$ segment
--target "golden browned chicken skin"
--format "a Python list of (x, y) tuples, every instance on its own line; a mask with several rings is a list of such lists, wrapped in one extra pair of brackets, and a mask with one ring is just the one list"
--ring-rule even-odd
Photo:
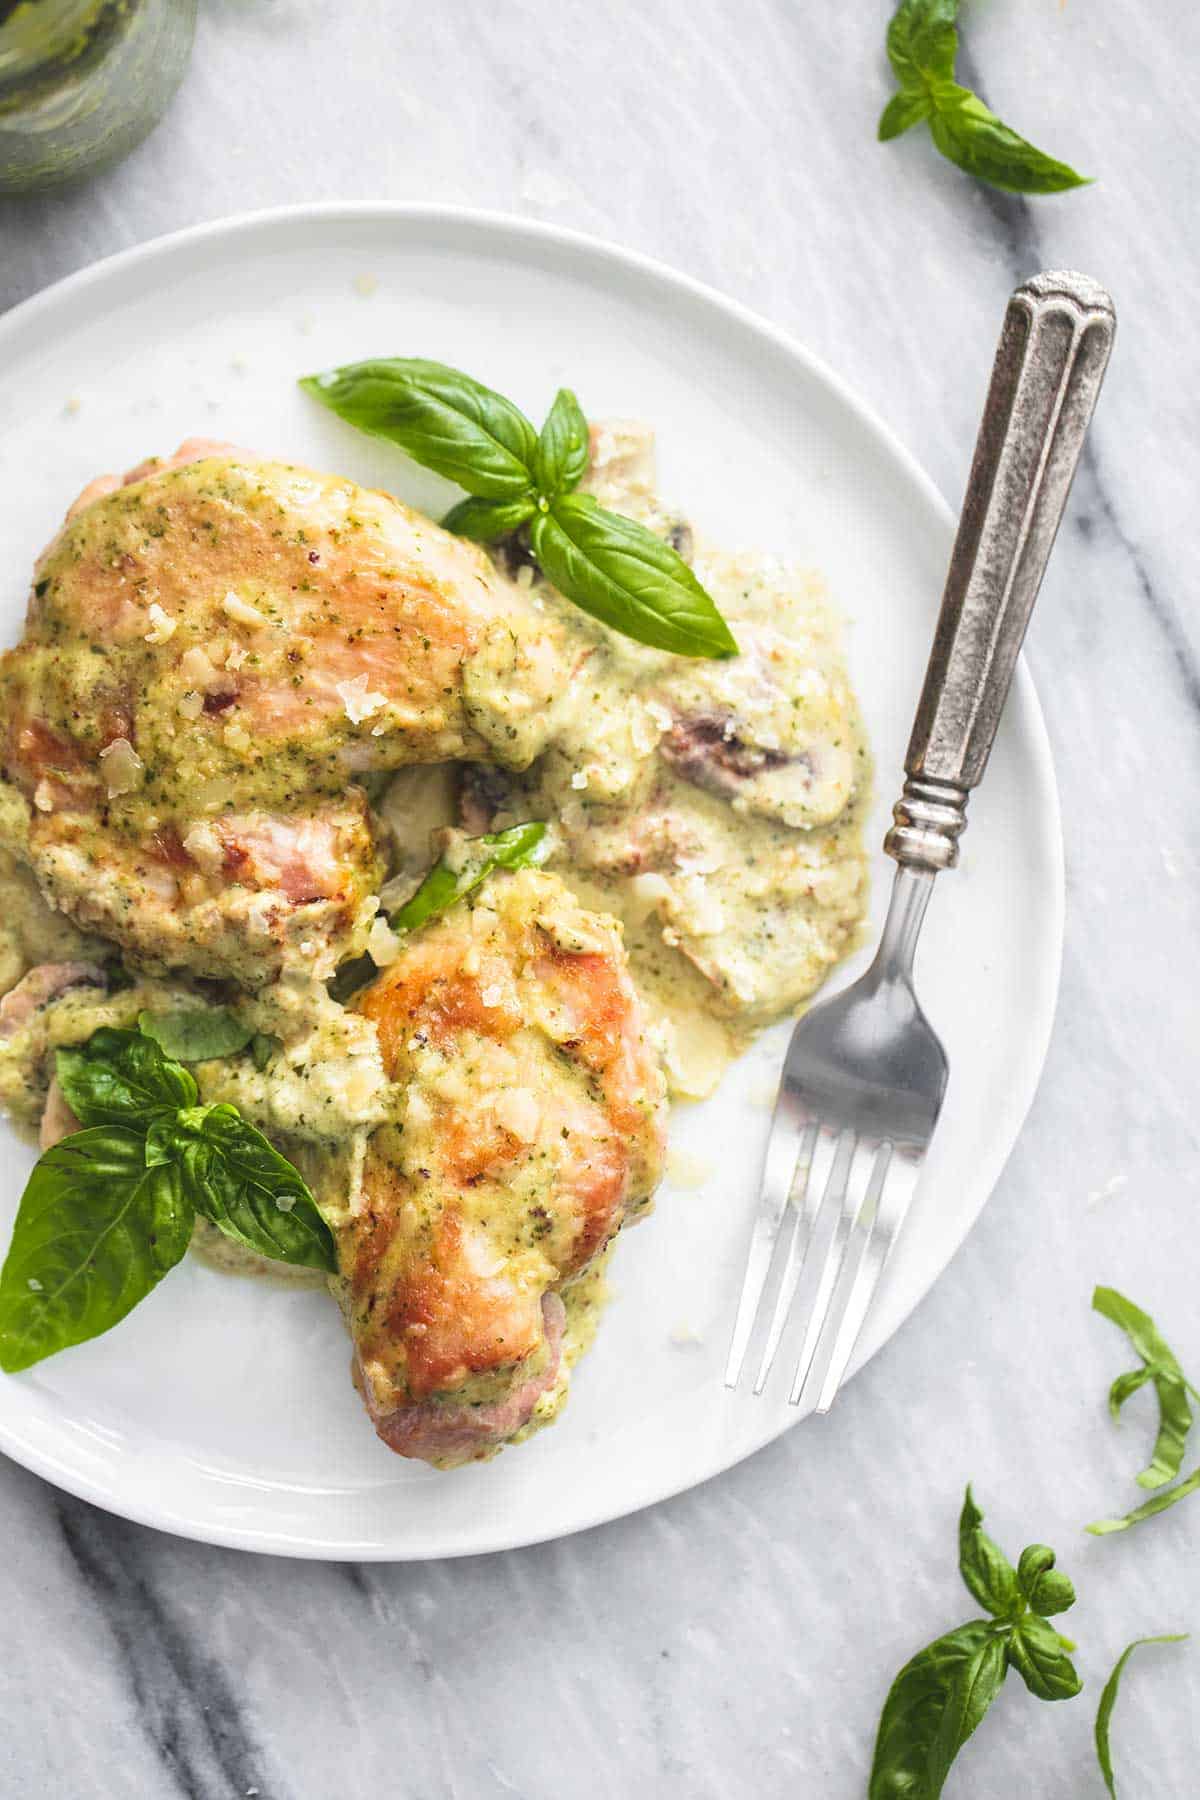
[(597, 1257), (627, 1218), (645, 1206), (660, 1178), (664, 1148), (664, 1087), (614, 922), (581, 909), (556, 877), (527, 871), (492, 878), (476, 900), (422, 931), (361, 999), (359, 1009), (377, 1025), (385, 1069), (403, 1095), (398, 1122), (375, 1133), (368, 1150), (361, 1208), (339, 1233), (344, 1303), (356, 1347), (355, 1374), (381, 1438), (402, 1454), (449, 1465), (489, 1453), (523, 1427), (560, 1380), (564, 1287)]
[(148, 964), (226, 973), (253, 984), (294, 965), (322, 973), (359, 944), (380, 874), (367, 806), (353, 779), (373, 771), (467, 754), (523, 767), (540, 749), (547, 702), (562, 680), (563, 634), (477, 550), (391, 498), (352, 482), (201, 441), (185, 444), (173, 459), (91, 484), (37, 564), (22, 643), (0, 660), (4, 794), (0, 833), (29, 862), (54, 905)]

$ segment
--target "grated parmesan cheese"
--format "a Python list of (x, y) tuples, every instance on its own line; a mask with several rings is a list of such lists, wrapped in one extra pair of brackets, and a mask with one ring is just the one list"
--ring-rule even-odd
[(386, 967), (394, 961), (399, 953), (400, 945), (400, 938), (389, 926), (386, 917), (381, 914), (374, 919), (366, 943), (367, 952), (378, 967)]
[(362, 674), (335, 684), (335, 690), (342, 702), (348, 720), (353, 724), (359, 724), (379, 711), (386, 703), (386, 695), (367, 691), (367, 675)]
[(174, 634), (177, 628), (177, 622), (169, 616), (158, 602), (154, 602), (149, 606), (148, 617), (152, 628), (144, 636), (146, 643), (159, 644), (167, 642)]
[(254, 606), (244, 600), (232, 590), (227, 590), (222, 603), (222, 610), (228, 617), (253, 629), (265, 628), (270, 622), (266, 616)]
[(145, 766), (127, 738), (119, 737), (101, 751), (99, 759), (108, 795), (114, 797), (131, 791), (138, 787)]

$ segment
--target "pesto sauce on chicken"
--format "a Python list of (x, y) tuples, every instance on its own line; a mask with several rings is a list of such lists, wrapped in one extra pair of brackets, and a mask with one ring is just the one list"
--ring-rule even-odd
[[(195, 1065), (202, 1101), (232, 1101), (300, 1167), (345, 1251), (337, 1289), (355, 1337), (359, 1385), (385, 1440), (445, 1465), (488, 1453), (554, 1417), (603, 1303), (605, 1251), (622, 1219), (645, 1209), (661, 1170), (661, 1093), (702, 1096), (757, 1029), (801, 1004), (858, 939), (867, 899), (861, 824), (869, 796), (870, 761), (833, 614), (814, 575), (761, 554), (720, 552), (657, 499), (650, 432), (623, 424), (594, 427), (588, 489), (662, 534), (693, 564), (735, 632), (741, 654), (721, 663), (675, 657), (623, 639), (560, 598), (515, 544), (489, 557), (392, 500), (336, 478), (204, 443), (87, 490), (37, 567), (24, 640), (0, 662), (6, 750), (0, 782), (0, 1065), (0, 1105), (54, 1136), (73, 1127), (52, 1084), (54, 1050), (150, 1011), (225, 1006), (270, 1050)], [(473, 901), (404, 943), (373, 922), (407, 897), (439, 850), (531, 818), (548, 821), (549, 873), (494, 877)], [(390, 966), (349, 1010), (328, 996), (326, 977), (369, 941)], [(262, 1275), (263, 1263), (207, 1232), (195, 1248), (220, 1266)], [(427, 1008), (457, 1021), (453, 1037), (428, 1039)], [(480, 988), (473, 968), (490, 954), (494, 973)], [(499, 994), (519, 1009), (506, 1026)]]

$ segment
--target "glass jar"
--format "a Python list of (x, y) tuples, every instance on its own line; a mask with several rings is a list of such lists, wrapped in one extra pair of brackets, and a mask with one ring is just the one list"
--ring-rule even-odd
[(0, 0), (0, 191), (19, 192), (53, 186), (94, 172), (130, 151), (156, 124), (183, 76), (192, 44), (198, 0)]

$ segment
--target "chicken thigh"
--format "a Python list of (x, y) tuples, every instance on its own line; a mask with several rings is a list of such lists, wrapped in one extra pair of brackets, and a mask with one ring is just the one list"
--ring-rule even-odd
[(524, 767), (543, 746), (549, 704), (563, 682), (564, 634), (477, 550), (389, 497), (334, 477), (201, 441), (183, 446), (174, 459), (91, 484), (37, 564), (22, 643), (0, 660), (3, 794), (0, 835), (33, 869), (53, 905), (145, 963), (262, 982), (293, 966), (320, 975), (359, 945), (379, 877), (368, 807), (355, 779), (373, 771), (467, 755)]
[(376, 1132), (368, 1147), (361, 1204), (339, 1233), (343, 1302), (355, 1344), (355, 1377), (381, 1438), (400, 1453), (448, 1466), (489, 1454), (528, 1423), (536, 1409), (551, 1417), (564, 1389), (562, 1292), (597, 1257), (625, 1221), (645, 1208), (660, 1178), (664, 1153), (664, 1086), (614, 921), (581, 908), (557, 878), (531, 870), (492, 878), (474, 899), (420, 933), (362, 997), (359, 1010), (376, 1023), (385, 1068), (401, 1095), (397, 1122)]

